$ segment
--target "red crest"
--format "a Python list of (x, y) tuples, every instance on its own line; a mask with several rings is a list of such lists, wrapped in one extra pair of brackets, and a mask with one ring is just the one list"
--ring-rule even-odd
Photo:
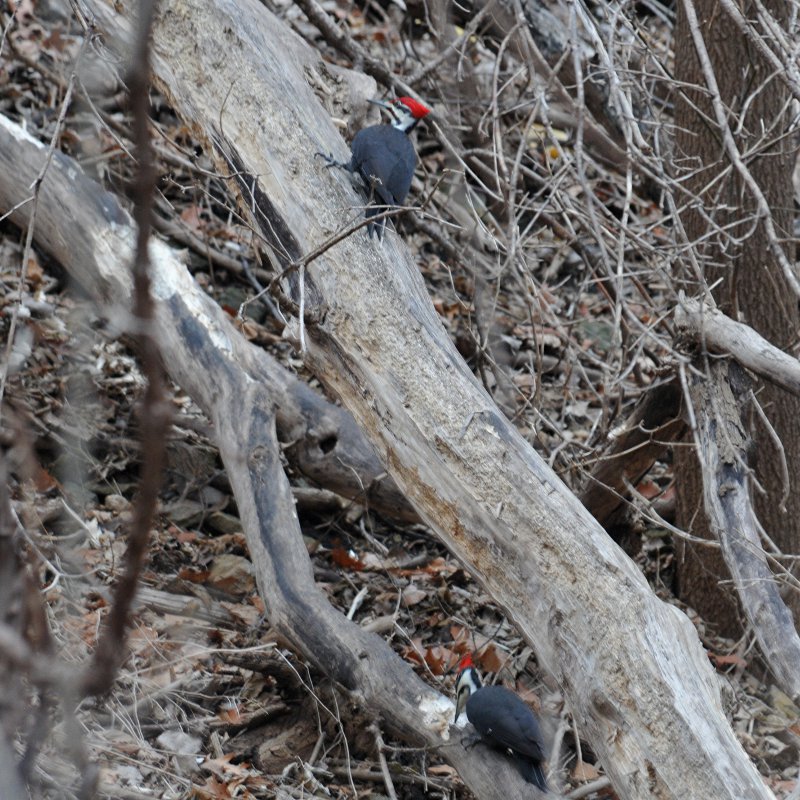
[(407, 107), (415, 119), (421, 119), (431, 112), (431, 110), (413, 98), (406, 96), (397, 98), (394, 102), (397, 103), (401, 103)]

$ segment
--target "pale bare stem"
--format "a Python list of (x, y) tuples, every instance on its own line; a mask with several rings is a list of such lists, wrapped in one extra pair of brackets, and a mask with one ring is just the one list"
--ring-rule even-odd
[(750, 402), (757, 415), (767, 432), (772, 442), (776, 452), (781, 470), (782, 490), (782, 494), (779, 503), (779, 508), (782, 514), (787, 514), (787, 509), (786, 505), (791, 489), (791, 482), (785, 449), (778, 435), (759, 402), (754, 392), (750, 389)]
[(687, 362), (679, 361), (678, 366), (678, 373), (682, 390), (689, 427), (692, 433), (692, 437), (695, 444), (697, 450), (698, 425), (690, 392), (686, 373), (687, 369), (691, 369), (691, 367)]
[(392, 800), (397, 800), (397, 796), (391, 776), (385, 754), (385, 747), (382, 735), (378, 723), (374, 723), (369, 726), (370, 731), (373, 735), (375, 740), (376, 750), (380, 767), (388, 797)]
[(497, 193), (488, 187), (484, 181), (478, 176), (474, 169), (469, 166), (464, 159), (461, 152), (459, 152), (435, 120), (432, 120), (430, 124), (439, 137), (440, 140), (447, 151), (459, 164), (464, 170), (466, 176), (475, 181), (482, 191), (485, 191), (489, 197), (497, 201), (502, 201), (502, 197)]
[(439, 69), (450, 56), (457, 52), (462, 53), (466, 51), (471, 38), (493, 9), (496, 0), (490, 0), (484, 6), (470, 21), (462, 33), (446, 47), (433, 59), (418, 69), (407, 81), (409, 86), (417, 86), (427, 76)]
[(134, 217), (137, 226), (136, 245), (132, 270), (134, 287), (133, 312), (136, 322), (134, 334), (147, 382), (140, 418), (142, 447), (139, 495), (134, 506), (125, 558), (124, 570), (115, 587), (110, 613), (99, 638), (92, 663), (84, 676), (84, 691), (97, 694), (107, 691), (125, 657), (125, 644), (130, 611), (146, 555), (162, 477), (169, 416), (165, 399), (165, 380), (157, 343), (154, 337), (154, 302), (150, 291), (149, 248), (156, 177), (149, 129), (150, 35), (155, 9), (155, 0), (141, 0), (134, 44), (129, 82), (138, 168), (134, 193)]
[(786, 31), (779, 21), (776, 20), (771, 11), (766, 8), (760, 0), (755, 0), (755, 6), (757, 10), (757, 16), (760, 23), (764, 30), (762, 35), (765, 39), (772, 40), (780, 49), (783, 60), (790, 62), (796, 61), (798, 53), (798, 46), (796, 40), (789, 40), (786, 36)]
[(708, 539), (694, 536), (671, 524), (656, 512), (650, 499), (644, 497), (631, 482), (625, 478), (624, 482), (631, 499), (623, 498), (625, 503), (635, 508), (642, 518), (658, 528), (662, 528), (678, 538), (696, 546), (717, 550), (721, 549), (720, 543), (714, 539)]
[[(630, 96), (622, 88), (623, 84), (606, 47), (596, 30), (596, 24), (582, 2), (576, 2), (571, 5), (580, 20), (594, 47), (606, 72), (609, 82), (609, 89), (610, 97), (617, 106), (618, 116), (626, 141), (628, 153), (633, 142), (642, 150), (650, 150), (636, 123)], [(614, 9), (612, 13), (617, 16), (618, 10)]]
[(10, 30), (16, 18), (18, 6), (13, 8), (13, 10), (6, 23), (0, 36), (0, 56), (2, 56), (4, 47)]
[(692, 0), (681, 0), (686, 16), (693, 43), (710, 96), (715, 119), (728, 157), (749, 190), (756, 203), (758, 220), (763, 223), (771, 252), (783, 271), (784, 277), (794, 293), (800, 298), (800, 282), (795, 274), (794, 267), (789, 261), (776, 231), (768, 203), (758, 183), (744, 164), (728, 122), (728, 117), (723, 104), (710, 58), (704, 42)]
[[(734, 21), (744, 37), (760, 53), (762, 58), (774, 69), (776, 74), (783, 82), (796, 100), (800, 100), (800, 74), (795, 63), (795, 58), (787, 55), (787, 50), (796, 48), (787, 48), (787, 43), (783, 35), (783, 31), (779, 26), (777, 32), (770, 30), (766, 36), (756, 29), (754, 25), (747, 20), (732, 0), (720, 0), (720, 4), (730, 18)], [(777, 54), (769, 45), (776, 44), (781, 52)]]
[[(612, 227), (603, 228), (600, 222), (595, 193), (589, 183), (587, 175), (587, 159), (584, 147), (584, 112), (585, 104), (583, 67), (580, 56), (580, 43), (577, 24), (577, 6), (574, 2), (570, 7), (570, 41), (576, 84), (577, 105), (579, 112), (576, 129), (575, 155), (576, 177), (583, 189), (583, 201), (589, 221), (588, 225), (600, 250), (600, 264), (610, 265), (614, 260), (608, 250), (606, 239)], [(615, 343), (615, 355), (621, 356), (620, 346), (625, 344), (626, 331), (622, 324), (622, 308), (620, 304), (623, 294), (620, 286), (609, 299), (614, 304), (616, 324), (614, 329)], [(613, 220), (612, 225), (616, 225), (617, 221)]]

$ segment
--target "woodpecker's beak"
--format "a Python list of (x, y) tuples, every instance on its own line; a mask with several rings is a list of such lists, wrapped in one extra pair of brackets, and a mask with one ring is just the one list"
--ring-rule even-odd
[(368, 102), (372, 104), (376, 105), (388, 112), (393, 120), (397, 119), (397, 114), (393, 106), (389, 102), (378, 100), (369, 99)]
[(391, 112), (393, 110), (391, 104), (386, 101), (369, 99), (368, 100), (369, 103), (380, 106), (386, 110)]

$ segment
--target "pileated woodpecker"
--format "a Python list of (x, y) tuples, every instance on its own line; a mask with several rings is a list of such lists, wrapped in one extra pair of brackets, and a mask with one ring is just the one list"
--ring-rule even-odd
[(536, 716), (526, 703), (515, 693), (501, 686), (489, 686), (483, 687), (471, 657), (468, 653), (460, 662), (456, 688), (457, 699), (455, 721), (466, 708), (467, 717), (483, 740), (496, 749), (510, 751), (525, 780), (536, 785), (543, 791), (547, 791), (546, 779), (541, 765), (545, 757), (541, 732)]
[[(420, 120), (430, 113), (430, 109), (410, 97), (401, 97), (389, 102), (373, 100), (368, 101), (387, 110), (393, 118), (390, 125), (377, 124), (360, 130), (353, 139), (351, 146), (351, 158), (349, 162), (337, 162), (330, 156), (319, 153), (328, 162), (327, 167), (335, 166), (360, 175), (368, 189), (371, 205), (365, 213), (369, 219), (389, 207), (402, 205), (409, 190), (416, 163), (416, 155), (408, 135)], [(385, 227), (385, 217), (377, 223), (370, 223), (367, 228), (371, 237), (376, 231), (382, 239)]]

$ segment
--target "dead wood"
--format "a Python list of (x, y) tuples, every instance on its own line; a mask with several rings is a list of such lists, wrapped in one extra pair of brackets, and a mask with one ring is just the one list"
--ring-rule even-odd
[[(110, 611), (98, 637), (91, 663), (84, 672), (84, 693), (99, 696), (108, 692), (125, 657), (125, 648), (132, 604), (147, 555), (151, 530), (157, 510), (166, 457), (166, 433), (170, 424), (170, 414), (166, 399), (165, 375), (156, 337), (155, 306), (151, 291), (149, 246), (156, 180), (156, 174), (150, 137), (150, 34), (154, 11), (154, 0), (140, 3), (128, 81), (132, 109), (137, 170), (133, 188), (133, 217), (136, 234), (136, 245), (131, 267), (133, 286), (130, 332), (137, 349), (146, 386), (141, 403), (141, 463), (139, 469), (139, 488), (128, 531), (124, 568), (115, 583)], [(36, 229), (32, 220), (28, 232), (30, 236)]]
[[(184, 295), (172, 298), (173, 306), (168, 308), (161, 299), (159, 314), (163, 342), (165, 324), (172, 331), (172, 317), (186, 318), (186, 336), (194, 325), (206, 326), (215, 333), (204, 341), (210, 349), (204, 354), (197, 352), (188, 363), (169, 365), (172, 378), (182, 386), (195, 385), (205, 399), (214, 394), (215, 370), (221, 362), (245, 369), (251, 378), (269, 387), (276, 413), (279, 436), (289, 462), (312, 481), (337, 493), (355, 500), (395, 519), (417, 521), (417, 517), (375, 456), (374, 451), (348, 412), (328, 402), (264, 351), (248, 344), (234, 329), (229, 318), (192, 280), (178, 255), (161, 243), (153, 243), (165, 265), (167, 286), (179, 281)], [(116, 257), (112, 260), (108, 274), (100, 276), (82, 268), (79, 256), (90, 244), (75, 231), (74, 242), (68, 239), (39, 241), (62, 263), (74, 262), (71, 270), (74, 277), (107, 307), (113, 307), (123, 301), (130, 291), (125, 271), (128, 267)], [(115, 215), (122, 213), (112, 196), (95, 192), (90, 207), (106, 225), (116, 223)], [(4, 179), (15, 183), (25, 177), (7, 165), (8, 153), (0, 153), (4, 168)], [(0, 193), (9, 210), (17, 201), (6, 200), (15, 190), (15, 186), (1, 186)]]
[[(306, 314), (307, 364), (345, 401), (420, 514), (487, 588), (534, 647), (541, 662), (556, 677), (622, 798), (766, 798), (771, 797), (723, 717), (717, 680), (686, 616), (655, 598), (638, 570), (497, 410), (447, 338), (408, 251), (392, 233), (379, 249), (362, 231), (323, 254), (291, 282), (292, 300), (298, 304), (302, 285)], [(284, 269), (336, 231), (349, 206), (362, 204), (344, 179), (318, 167), (311, 156), (323, 141), (340, 158), (348, 151), (308, 85), (302, 63), (286, 50), (295, 39), (281, 21), (248, 0), (193, 1), (165, 10), (154, 32), (155, 69), (174, 106), (221, 151), (277, 268)], [(409, 730), (409, 721), (419, 722), (419, 705), (390, 688), (401, 675), (397, 658), (374, 658), (361, 630), (343, 625), (314, 587), (301, 544), (278, 533), (290, 510), (275, 502), (275, 488), (284, 481), (271, 436), (268, 401), (262, 386), (253, 384), (224, 399), (225, 414), (217, 420), (224, 457), (238, 488), (237, 497), (249, 535), (260, 532), (252, 553), (272, 618), (349, 688), (358, 689), (389, 714), (394, 728), (431, 740), (440, 735), (427, 725)], [(509, 794), (495, 771), (489, 780), (454, 748), (450, 756), (479, 797)], [(111, 5), (91, 0), (99, 29), (123, 38), (129, 24)], [(347, 653), (331, 652), (331, 639), (351, 645)]]
[[(351, 622), (332, 607), (323, 591), (315, 585), (311, 564), (299, 526), (276, 432), (279, 404), (287, 381), (272, 366), (265, 374), (261, 353), (240, 340), (218, 307), (197, 288), (190, 274), (165, 244), (154, 240), (150, 246), (151, 271), (161, 352), (171, 377), (189, 393), (214, 423), (217, 440), (236, 500), (259, 586), (272, 625), (320, 669), (328, 673), (370, 715), (384, 718), (388, 727), (404, 739), (440, 750), (477, 797), (504, 800), (509, 797), (536, 796), (506, 758), (485, 748), (467, 749), (461, 742), (462, 728), (451, 727), (454, 703), (423, 683), (380, 637)], [(131, 219), (112, 196), (87, 178), (74, 161), (58, 153), (43, 181), (35, 239), (104, 305), (120, 312), (130, 306), (132, 285), (128, 271), (135, 237)], [(27, 223), (28, 206), (23, 203), (44, 157), (45, 148), (17, 126), (0, 115), (0, 214), (22, 203), (11, 216), (20, 226)], [(1, 649), (9, 656), (16, 640), (7, 640)], [(18, 659), (28, 665), (29, 655), (24, 646)]]
[(737, 322), (718, 309), (689, 298), (682, 298), (675, 312), (676, 332), (685, 338), (695, 342), (709, 353), (730, 354), (743, 366), (768, 381), (796, 395), (800, 395), (800, 361), (777, 348), (748, 325)]
[(690, 374), (689, 389), (697, 425), (695, 437), (702, 468), (704, 505), (711, 529), (720, 543), (723, 557), (732, 575), (741, 603), (761, 651), (779, 685), (791, 697), (800, 698), (800, 641), (790, 612), (783, 601), (760, 541), (759, 526), (751, 500), (748, 479), (747, 429), (740, 413), (750, 394), (745, 375), (736, 365), (726, 361), (703, 359)]
[(670, 444), (681, 437), (685, 429), (685, 423), (680, 416), (681, 390), (677, 379), (651, 387), (641, 399), (630, 418), (625, 423), (610, 434), (611, 444), (601, 457), (588, 479), (580, 500), (598, 522), (606, 527), (614, 514), (628, 498), (627, 484), (636, 485)]

